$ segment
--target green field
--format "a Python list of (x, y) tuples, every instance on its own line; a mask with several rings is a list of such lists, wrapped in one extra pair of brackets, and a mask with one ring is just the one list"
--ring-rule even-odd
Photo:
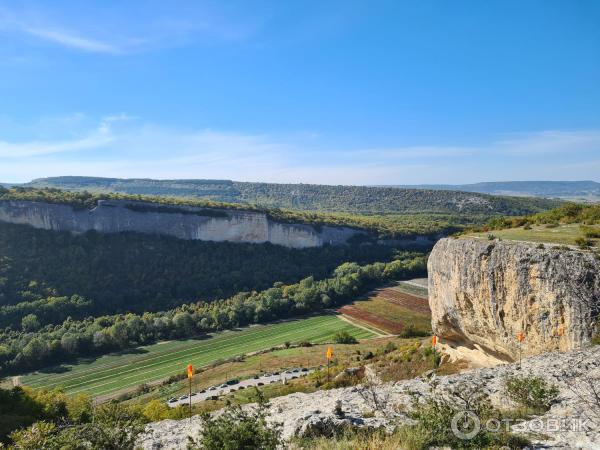
[(127, 354), (109, 355), (90, 361), (82, 361), (78, 364), (62, 366), (62, 373), (34, 373), (21, 377), (21, 383), (31, 387), (44, 388), (62, 387), (69, 393), (85, 392), (93, 396), (101, 396), (167, 378), (172, 375), (183, 372), (187, 364), (191, 363), (197, 368), (205, 366), (219, 360), (268, 348), (288, 342), (292, 343), (307, 340), (316, 343), (329, 341), (336, 331), (345, 330), (357, 338), (369, 338), (375, 336), (366, 330), (355, 327), (333, 315), (326, 315), (262, 326), (255, 326), (236, 331), (226, 331), (201, 340), (171, 341), (138, 348)]
[[(474, 233), (465, 237), (474, 236), (487, 239), (489, 233), (496, 237), (507, 240), (514, 240), (541, 243), (547, 243), (567, 245), (576, 245), (576, 239), (582, 237), (583, 235), (579, 224), (567, 224), (553, 227), (549, 227), (546, 225), (534, 225), (529, 230), (522, 227), (497, 230), (493, 230), (489, 232)], [(590, 226), (590, 228), (597, 228), (600, 232), (600, 227), (596, 226)], [(598, 246), (598, 240), (594, 240), (594, 244)]]

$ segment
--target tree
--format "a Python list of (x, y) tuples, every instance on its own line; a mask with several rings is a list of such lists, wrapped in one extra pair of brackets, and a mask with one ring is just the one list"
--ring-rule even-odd
[(34, 314), (28, 314), (22, 318), (21, 325), (23, 331), (28, 332), (33, 332), (37, 331), (40, 327), (40, 323), (37, 316)]
[(171, 409), (164, 401), (154, 399), (149, 402), (143, 409), (143, 415), (151, 421), (158, 421), (163, 419), (167, 417)]
[(189, 450), (234, 450), (247, 449), (276, 450), (281, 443), (281, 428), (280, 424), (267, 425), (267, 406), (260, 392), (256, 390), (259, 397), (257, 406), (255, 410), (243, 409), (238, 405), (228, 405), (224, 412), (215, 418), (208, 413), (202, 414), (202, 435), (196, 440), (190, 439)]
[(334, 335), (333, 340), (335, 343), (342, 344), (355, 344), (358, 342), (356, 338), (348, 333), (348, 332), (344, 330), (340, 330)]
[(77, 438), (83, 443), (89, 443), (87, 448), (107, 450), (134, 450), (137, 437), (145, 430), (145, 420), (141, 414), (118, 403), (109, 403), (99, 407), (96, 412), (93, 422), (85, 424), (75, 428)]

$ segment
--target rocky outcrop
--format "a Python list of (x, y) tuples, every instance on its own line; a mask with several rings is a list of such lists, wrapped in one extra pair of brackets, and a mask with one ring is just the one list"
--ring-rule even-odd
[(69, 205), (26, 201), (0, 201), (0, 221), (16, 224), (25, 224), (41, 229), (81, 233), (93, 230), (106, 233), (114, 233), (127, 231), (167, 235), (190, 240), (222, 241), (252, 243), (269, 243), (294, 248), (318, 247), (326, 244), (335, 245), (345, 244), (351, 237), (367, 234), (363, 231), (346, 227), (316, 226), (305, 224), (282, 223), (273, 220), (264, 212), (233, 209), (211, 209), (179, 205), (174, 206), (145, 202), (118, 200), (100, 200), (94, 209), (76, 209)]
[(456, 347), (478, 348), (488, 355), (515, 361), (519, 354), (518, 333), (524, 332), (525, 338), (521, 346), (523, 355), (533, 355), (548, 351), (577, 349), (587, 346), (596, 332), (600, 303), (600, 261), (593, 253), (556, 246), (506, 241), (460, 238), (441, 239), (434, 247), (428, 260), (429, 298), (434, 333), (440, 337), (441, 342)]
[[(346, 425), (357, 427), (382, 428), (390, 430), (399, 425), (410, 423), (409, 413), (412, 403), (411, 393), (422, 399), (434, 394), (431, 387), (436, 384), (435, 396), (458, 390), (481, 390), (487, 394), (495, 407), (503, 409), (516, 407), (506, 397), (504, 384), (507, 376), (539, 375), (559, 387), (560, 391), (557, 401), (548, 412), (542, 416), (517, 424), (512, 430), (526, 434), (535, 430), (536, 434), (532, 438), (535, 448), (578, 449), (600, 449), (600, 403), (591, 396), (586, 395), (586, 386), (600, 384), (600, 345), (591, 349), (566, 353), (549, 353), (523, 360), (522, 367), (517, 364), (508, 364), (490, 368), (479, 369), (455, 375), (407, 380), (367, 388), (359, 386), (317, 392), (309, 394), (298, 393), (270, 400), (269, 421), (282, 424), (283, 438), (288, 439), (293, 436), (331, 435)], [(145, 450), (182, 450), (186, 448), (188, 436), (196, 437), (200, 431), (200, 420), (197, 415), (190, 420), (167, 420), (150, 424), (139, 440), (140, 446)], [(378, 398), (379, 408), (373, 403), (372, 398)]]

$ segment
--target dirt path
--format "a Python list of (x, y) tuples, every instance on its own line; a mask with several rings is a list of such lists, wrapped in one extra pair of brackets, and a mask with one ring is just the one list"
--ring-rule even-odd
[(342, 320), (354, 326), (365, 330), (375, 334), (379, 337), (389, 337), (393, 336), (393, 335), (373, 326), (369, 325), (369, 327), (364, 326), (359, 323), (354, 319), (347, 316), (343, 314), (340, 314), (339, 317)]

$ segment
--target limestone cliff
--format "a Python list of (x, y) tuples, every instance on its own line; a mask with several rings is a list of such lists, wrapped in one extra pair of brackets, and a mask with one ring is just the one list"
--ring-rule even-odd
[(443, 342), (455, 348), (459, 346), (479, 348), (489, 355), (494, 355), (503, 359), (517, 359), (519, 352), (517, 334), (522, 332), (526, 335), (522, 347), (523, 355), (534, 355), (548, 351), (577, 349), (589, 344), (596, 330), (600, 305), (600, 261), (591, 253), (554, 246), (505, 241), (491, 241), (480, 239), (447, 239), (441, 240), (434, 246), (428, 262), (429, 284), (429, 301), (432, 313), (432, 328)]
[(336, 245), (344, 244), (353, 236), (366, 232), (346, 227), (321, 226), (317, 227), (307, 224), (282, 223), (273, 220), (264, 212), (233, 209), (209, 209), (187, 206), (172, 206), (145, 202), (118, 200), (100, 200), (94, 209), (75, 209), (71, 205), (25, 201), (0, 201), (0, 221), (17, 224), (24, 224), (42, 229), (80, 233), (92, 230), (108, 233), (129, 231), (173, 236), (181, 239), (254, 243), (269, 243), (295, 248), (301, 248), (321, 246), (325, 244)]

